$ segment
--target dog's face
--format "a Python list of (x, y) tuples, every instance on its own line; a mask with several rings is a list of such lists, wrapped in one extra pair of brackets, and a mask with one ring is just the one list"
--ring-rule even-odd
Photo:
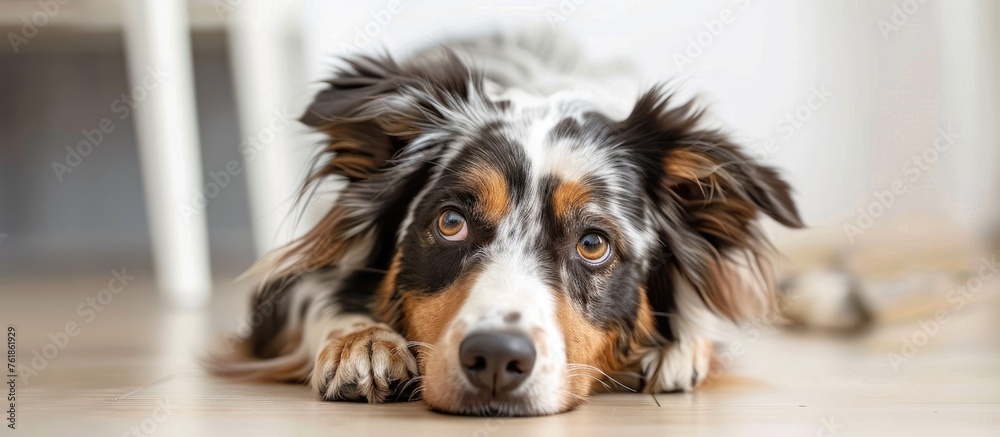
[(709, 309), (735, 320), (760, 309), (766, 298), (760, 292), (736, 290), (738, 272), (727, 271), (730, 256), (746, 256), (756, 264), (762, 241), (753, 223), (759, 210), (793, 226), (799, 222), (785, 186), (770, 169), (754, 164), (716, 133), (696, 130), (697, 117), (686, 107), (670, 109), (657, 90), (642, 97), (627, 120), (612, 120), (579, 96), (527, 102), (485, 93), (485, 81), (455, 59), (434, 70), (363, 58), (331, 82), (331, 88), (320, 94), (303, 121), (329, 134), (328, 156), (313, 176), (316, 181), (337, 174), (351, 181), (325, 219), (293, 248), (297, 268), (305, 270), (343, 262), (352, 247), (368, 256), (356, 264), (386, 272), (377, 291), (373, 290), (373, 311), (415, 344), (425, 400), (437, 410), (465, 414), (541, 415), (564, 411), (582, 402), (598, 380), (631, 364), (644, 349), (661, 345), (670, 334), (669, 324), (653, 315), (671, 311), (673, 282), (683, 280), (693, 284)]
[(589, 137), (583, 133), (587, 123), (606, 125), (607, 121), (597, 115), (580, 118), (553, 113), (496, 121), (451, 142), (449, 150), (412, 203), (401, 229), (387, 283), (399, 322), (408, 339), (429, 345), (421, 354), (424, 379), (424, 398), (433, 406), (446, 411), (483, 413), (495, 410), (504, 414), (545, 414), (566, 410), (588, 394), (594, 378), (604, 377), (594, 369), (617, 369), (625, 362), (637, 335), (646, 339), (655, 329), (644, 292), (647, 268), (656, 240), (636, 166), (591, 127)]

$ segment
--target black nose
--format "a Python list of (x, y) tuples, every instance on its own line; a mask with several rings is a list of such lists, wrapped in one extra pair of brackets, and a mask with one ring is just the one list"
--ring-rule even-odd
[(467, 377), (472, 384), (495, 395), (508, 391), (514, 388), (531, 374), (536, 355), (535, 349), (530, 339), (523, 335), (509, 332), (482, 332), (472, 334), (465, 338), (460, 345), (459, 354), (461, 364)]

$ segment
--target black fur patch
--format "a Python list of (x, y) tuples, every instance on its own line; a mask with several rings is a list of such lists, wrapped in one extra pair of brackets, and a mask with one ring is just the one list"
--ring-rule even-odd
[[(478, 250), (492, 242), (496, 236), (491, 224), (473, 214), (478, 201), (473, 187), (464, 186), (462, 174), (478, 166), (486, 166), (496, 169), (505, 178), (510, 202), (515, 203), (524, 196), (527, 185), (527, 170), (524, 164), (526, 159), (520, 146), (501, 136), (495, 127), (488, 127), (461, 145), (461, 152), (443, 173), (440, 179), (431, 183), (427, 195), (413, 210), (414, 219), (401, 246), (403, 257), (396, 284), (397, 288), (411, 291), (432, 293), (444, 289), (453, 283), (465, 269), (474, 268), (483, 261), (475, 256)], [(436, 234), (435, 223), (440, 213), (447, 208), (455, 209), (465, 216), (470, 230), (469, 238), (460, 242), (445, 241)]]
[(274, 343), (276, 338), (286, 326), (291, 309), (290, 290), (300, 283), (298, 277), (288, 276), (267, 283), (255, 294), (248, 321), (251, 328), (249, 339), (252, 355), (261, 358), (270, 358), (278, 355), (283, 345)]

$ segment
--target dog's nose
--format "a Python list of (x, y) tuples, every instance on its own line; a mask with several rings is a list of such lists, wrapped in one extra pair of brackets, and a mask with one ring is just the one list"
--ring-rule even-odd
[(483, 332), (471, 334), (463, 340), (459, 348), (460, 362), (468, 379), (473, 385), (496, 395), (510, 390), (518, 386), (531, 373), (536, 356), (536, 352), (531, 340), (525, 336), (517, 333), (496, 331), (498, 332)]

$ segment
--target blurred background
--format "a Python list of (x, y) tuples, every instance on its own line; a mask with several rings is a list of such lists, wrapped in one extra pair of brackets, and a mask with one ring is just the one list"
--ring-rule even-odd
[[(17, 327), (21, 421), (34, 432), (116, 434), (152, 420), (169, 435), (216, 435), (206, 423), (248, 435), (275, 430), (370, 432), (380, 425), (437, 436), (442, 425), (457, 435), (493, 434), (489, 424), (437, 417), (414, 428), (409, 415), (368, 406), (318, 403), (307, 387), (241, 385), (209, 378), (195, 364), (218, 332), (245, 335), (248, 282), (233, 282), (257, 257), (304, 232), (321, 210), (301, 210), (292, 202), (319, 137), (295, 121), (345, 53), (388, 51), (397, 57), (449, 38), (522, 28), (545, 28), (575, 36), (587, 56), (607, 65), (632, 64), (642, 85), (668, 81), (681, 95), (696, 96), (753, 156), (785, 172), (809, 229), (791, 232), (767, 225), (785, 259), (786, 272), (809, 272), (788, 283), (789, 301), (783, 315), (817, 323), (824, 330), (858, 327), (858, 314), (873, 316), (880, 329), (844, 340), (750, 326), (732, 348), (718, 350), (723, 373), (700, 395), (611, 397), (571, 414), (503, 425), (513, 436), (541, 423), (552, 436), (578, 425), (586, 433), (621, 425), (671, 425), (681, 435), (705, 428), (773, 435), (835, 435), (842, 424), (877, 435), (963, 431), (995, 436), (1000, 409), (1000, 264), (1000, 146), (1000, 0), (716, 0), (706, 1), (484, 0), (453, 2), (410, 0), (0, 0), (0, 321)], [(166, 398), (182, 405), (176, 418), (162, 422), (154, 409)], [(342, 408), (352, 421), (324, 414)], [(274, 429), (275, 410), (290, 418)], [(815, 299), (815, 290), (834, 290), (832, 297)]]
[(202, 0), (157, 2), (94, 0), (0, 0), (0, 88), (5, 104), (0, 109), (0, 272), (5, 276), (67, 274), (125, 262), (137, 269), (160, 272), (158, 283), (197, 298), (209, 290), (211, 279), (229, 279), (267, 250), (289, 240), (310, 221), (294, 226), (290, 200), (304, 175), (311, 148), (319, 139), (293, 121), (344, 53), (387, 50), (398, 56), (448, 37), (522, 27), (548, 27), (576, 35), (589, 57), (631, 60), (648, 84), (666, 80), (701, 98), (756, 156), (785, 170), (811, 232), (786, 237), (797, 241), (824, 230), (827, 244), (848, 247), (920, 222), (944, 223), (987, 240), (996, 234), (1000, 122), (1000, 31), (993, 25), (1000, 16), (1000, 4), (989, 1), (862, 0), (829, 2), (726, 0), (698, 2), (597, 2), (580, 0), (463, 2), (455, 4), (413, 0), (355, 3), (315, 0)]

